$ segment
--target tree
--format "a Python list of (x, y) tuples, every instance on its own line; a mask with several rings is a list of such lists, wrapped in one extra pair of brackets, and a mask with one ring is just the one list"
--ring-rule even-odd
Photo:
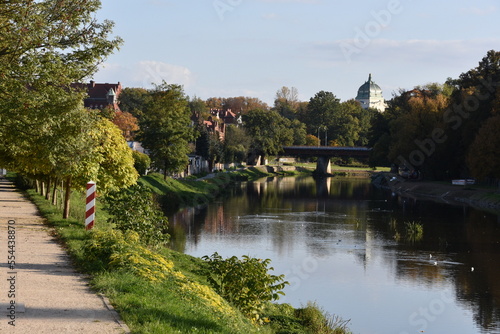
[(226, 126), (226, 132), (224, 142), (224, 162), (229, 163), (237, 162), (241, 162), (245, 161), (246, 157), (251, 145), (252, 139), (246, 132), (245, 128), (232, 125), (228, 125), (230, 126)]
[(218, 97), (213, 97), (208, 99), (204, 102), (206, 102), (206, 106), (210, 109), (223, 109), (223, 106), (224, 102), (222, 98)]
[(218, 133), (214, 133), (209, 131), (205, 126), (201, 125), (198, 130), (199, 136), (196, 140), (196, 154), (201, 156), (208, 161), (209, 165), (209, 169), (212, 169), (214, 164), (222, 160), (224, 155), (223, 144), (220, 139)]
[(151, 160), (148, 155), (137, 151), (132, 151), (134, 162), (134, 166), (137, 171), (141, 176), (146, 175), (148, 169), (150, 168), (151, 164)]
[(308, 146), (319, 146), (320, 144), (320, 139), (318, 137), (309, 134), (309, 135), (306, 136), (306, 141), (305, 145)]
[(146, 102), (150, 95), (146, 89), (142, 88), (131, 88), (127, 87), (121, 90), (119, 97), (119, 104), (122, 111), (131, 113), (134, 117), (141, 118), (142, 112), (145, 107)]
[(201, 124), (200, 123), (197, 130), (199, 135), (198, 136), (195, 143), (196, 154), (199, 155), (204, 159), (208, 161), (210, 158), (210, 136), (207, 128)]
[(90, 180), (95, 180), (99, 185), (100, 193), (104, 194), (110, 191), (114, 191), (134, 185), (138, 177), (138, 173), (134, 167), (134, 160), (132, 155), (132, 151), (128, 146), (122, 135), (120, 130), (109, 120), (99, 117), (93, 125), (89, 135), (92, 142), (92, 148), (88, 156), (88, 161), (82, 163), (90, 166), (88, 167), (80, 178), (80, 185), (86, 184)]
[(293, 145), (298, 145), (298, 146), (307, 144), (306, 143), (306, 137), (307, 133), (306, 129), (306, 125), (298, 120), (294, 119), (296, 120), (291, 121), (290, 125), (291, 129), (293, 132)]
[(488, 119), (480, 129), (474, 141), (469, 147), (467, 155), (467, 164), (473, 176), (482, 180), (489, 178), (490, 179), (496, 180), (500, 179), (500, 157), (498, 153), (500, 145), (500, 116), (498, 115)]
[(306, 113), (304, 116), (304, 121), (307, 125), (307, 129), (309, 134), (316, 134), (320, 127), (325, 127), (329, 128), (333, 124), (334, 114), (340, 110), (340, 101), (333, 93), (324, 91), (319, 91), (314, 97), (310, 99), (307, 109)]
[(298, 91), (295, 87), (289, 88), (284, 86), (276, 92), (276, 96), (274, 102), (274, 110), (278, 111), (282, 116), (287, 118), (291, 120), (296, 119), (299, 105), (298, 95)]
[(458, 79), (448, 79), (447, 83), (455, 89), (451, 96), (450, 107), (444, 116), (447, 128), (447, 152), (452, 153), (452, 158), (451, 169), (453, 176), (461, 176), (467, 173), (467, 153), (469, 150), (469, 146), (473, 143), (480, 128), (488, 119), (494, 115), (497, 105), (499, 92), (498, 85), (500, 81), (500, 53), (490, 49), (475, 68), (461, 74)]
[[(91, 141), (87, 140), (90, 132), (88, 125), (92, 125), (92, 115), (85, 113), (82, 109), (84, 92), (80, 91), (73, 84), (93, 75), (99, 64), (121, 44), (121, 38), (108, 39), (113, 25), (111, 21), (98, 22), (94, 17), (94, 13), (100, 6), (100, 0), (44, 0), (40, 1), (24, 0), (13, 0), (0, 4), (1, 37), (0, 42), (0, 71), (2, 78), (0, 82), (0, 139), (3, 163), (22, 173), (39, 177), (66, 177), (70, 182), (72, 177), (81, 173), (83, 167), (76, 164), (93, 148)], [(72, 183), (67, 182), (67, 194)]]
[[(81, 128), (74, 123), (75, 116), (68, 128), (73, 130), (59, 137), (59, 143), (53, 147), (54, 154), (52, 162), (54, 166), (53, 175), (56, 179), (65, 179), (66, 194), (63, 218), (67, 218), (69, 214), (69, 196), (71, 187), (83, 190), (88, 181), (93, 180), (97, 182), (100, 194), (128, 187), (136, 182), (138, 175), (134, 167), (134, 162), (131, 151), (118, 128), (108, 120), (97, 115), (93, 115), (86, 111), (80, 114), (86, 127), (85, 132), (81, 132)], [(54, 143), (58, 140), (53, 138)]]
[[(0, 83), (0, 132), (3, 136), (2, 140), (8, 140), (10, 146), (12, 137), (16, 138), (20, 135), (25, 135), (29, 138), (40, 123), (50, 118), (54, 114), (48, 114), (45, 109), (49, 97), (58, 100), (57, 96), (75, 101), (81, 101), (82, 96), (70, 85), (90, 76), (97, 70), (97, 66), (121, 44), (121, 38), (107, 40), (113, 26), (111, 21), (98, 22), (93, 14), (100, 6), (100, 0), (46, 0), (42, 1), (20, 0), (0, 3), (0, 17), (2, 36), (0, 43), (0, 72), (2, 76)], [(54, 113), (66, 112), (69, 110), (51, 109)]]
[(193, 112), (203, 113), (209, 111), (209, 109), (206, 102), (200, 98), (195, 96), (191, 99), (189, 99), (189, 107), (192, 113)]
[(119, 111), (115, 113), (113, 119), (112, 117), (112, 121), (122, 132), (122, 134), (127, 141), (133, 140), (135, 136), (135, 132), (139, 130), (138, 119), (128, 112)]
[[(410, 94), (407, 94), (407, 100), (405, 103), (407, 110), (398, 117), (390, 122), (391, 143), (389, 150), (389, 160), (399, 165), (403, 162), (402, 158), (410, 164), (409, 168), (414, 168), (422, 171), (425, 177), (435, 179), (439, 179), (443, 178), (446, 170), (448, 170), (448, 161), (445, 157), (449, 154), (443, 145), (437, 145), (433, 138), (438, 138), (439, 144), (443, 143), (440, 138), (442, 138), (444, 133), (443, 114), (448, 106), (450, 100), (445, 96), (440, 94), (435, 96), (424, 91), (413, 90)], [(441, 129), (443, 132), (439, 137), (434, 134), (436, 129)]]
[(256, 109), (243, 116), (244, 126), (247, 132), (252, 138), (252, 142), (251, 149), (258, 155), (275, 155), (282, 151), (283, 146), (291, 145), (293, 142), (293, 132), (290, 126), (290, 121), (278, 114), (278, 112), (272, 110), (268, 111), (260, 109)]
[(54, 118), (49, 128), (45, 122), (34, 140), (18, 143), (18, 154), (7, 162), (7, 166), (23, 174), (51, 180), (61, 180), (65, 181), (65, 196), (63, 218), (67, 218), (69, 213), (69, 196), (72, 188), (83, 190), (87, 182), (91, 180), (97, 181), (99, 185), (99, 192), (103, 194), (110, 190), (126, 187), (136, 182), (137, 173), (133, 167), (132, 154), (119, 129), (107, 119), (103, 118), (95, 111), (85, 110), (80, 107)]
[(138, 136), (144, 148), (148, 150), (154, 167), (163, 170), (165, 179), (168, 174), (182, 171), (188, 164), (188, 155), (191, 150), (188, 143), (194, 139), (194, 129), (190, 126), (191, 122), (190, 118), (191, 114), (188, 106), (188, 102), (181, 86), (172, 84), (164, 83), (152, 90), (145, 106), (144, 113), (140, 121), (140, 126), (141, 130)]

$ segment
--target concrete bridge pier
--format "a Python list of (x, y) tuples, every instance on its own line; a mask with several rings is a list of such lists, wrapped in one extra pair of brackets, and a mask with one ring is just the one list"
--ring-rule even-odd
[(316, 174), (322, 175), (331, 174), (331, 166), (330, 157), (326, 156), (319, 156), (317, 160), (317, 164), (316, 168), (315, 173)]

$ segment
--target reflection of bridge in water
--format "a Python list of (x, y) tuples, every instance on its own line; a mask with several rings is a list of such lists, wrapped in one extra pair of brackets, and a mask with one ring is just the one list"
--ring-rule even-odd
[(331, 174), (331, 166), (330, 159), (333, 157), (343, 157), (364, 158), (368, 158), (372, 148), (360, 147), (342, 147), (320, 146), (289, 146), (283, 148), (284, 155), (300, 157), (318, 157), (316, 171), (316, 174)]

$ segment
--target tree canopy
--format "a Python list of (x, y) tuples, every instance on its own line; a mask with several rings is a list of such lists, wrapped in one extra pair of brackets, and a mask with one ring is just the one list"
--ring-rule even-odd
[(255, 109), (243, 116), (244, 125), (247, 132), (252, 138), (251, 149), (258, 155), (275, 155), (282, 151), (283, 146), (291, 145), (293, 142), (293, 131), (290, 127), (291, 122), (287, 119), (278, 114), (278, 112), (273, 110), (269, 111), (260, 109)]
[(84, 92), (75, 84), (89, 78), (96, 72), (99, 64), (121, 45), (122, 39), (110, 37), (113, 23), (107, 20), (100, 22), (93, 16), (102, 4), (97, 0), (14, 0), (0, 3), (0, 36), (0, 129), (1, 165), (28, 175), (52, 179), (66, 179), (67, 195), (71, 185), (80, 186), (92, 179), (106, 182), (100, 186), (101, 191), (129, 185), (135, 182), (137, 174), (133, 168), (130, 151), (118, 129), (112, 124), (93, 112), (83, 109)]
[(168, 84), (164, 83), (149, 91), (149, 96), (143, 110), (143, 114), (140, 119), (140, 131), (138, 136), (144, 148), (148, 150), (153, 166), (163, 171), (165, 177), (170, 173), (174, 173), (182, 171), (187, 166), (188, 160), (188, 155), (191, 151), (189, 144), (194, 138), (194, 128), (190, 126), (191, 122), (190, 118), (191, 114), (188, 106), (188, 101), (181, 86), (172, 84)]
[(495, 117), (498, 113), (500, 98), (500, 53), (491, 49), (475, 68), (463, 73), (456, 79), (449, 78), (445, 84), (430, 83), (409, 91), (401, 90), (388, 102), (389, 108), (382, 114), (377, 115), (373, 120), (368, 143), (373, 147), (372, 164), (389, 163), (421, 171), (423, 177), (431, 179), (441, 179), (462, 177), (499, 178), (493, 169), (497, 168), (494, 150), (497, 141), (495, 131), (498, 121)]

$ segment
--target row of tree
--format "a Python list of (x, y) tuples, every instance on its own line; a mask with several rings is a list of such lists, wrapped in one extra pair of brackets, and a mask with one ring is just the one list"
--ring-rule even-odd
[[(196, 97), (190, 98), (183, 93), (181, 86), (164, 84), (150, 90), (139, 88), (125, 88), (120, 95), (120, 107), (125, 115), (130, 115), (137, 118), (138, 131), (136, 137), (150, 153), (154, 167), (162, 170), (166, 173), (179, 171), (186, 167), (186, 153), (196, 153), (208, 160), (212, 166), (216, 161), (228, 163), (246, 161), (249, 156), (266, 156), (279, 154), (283, 146), (294, 145), (312, 145), (363, 146), (367, 144), (371, 121), (378, 112), (374, 110), (365, 110), (354, 100), (342, 102), (332, 93), (323, 91), (318, 93), (307, 102), (299, 102), (296, 88), (282, 87), (276, 94), (274, 106), (270, 107), (256, 98), (242, 97), (201, 99)], [(207, 128), (206, 121), (222, 123), (223, 122), (213, 110), (230, 110), (241, 118), (242, 124), (227, 124), (223, 127), (224, 138), (216, 131)], [(160, 103), (160, 95), (169, 96)], [(117, 123), (126, 133), (124, 126)], [(166, 151), (175, 146), (175, 150)], [(195, 142), (190, 147), (189, 142)]]
[[(98, 22), (93, 15), (100, 6), (100, 0), (11, 0), (0, 3), (0, 165), (50, 184), (60, 184), (63, 180), (66, 187), (65, 218), (68, 214), (70, 188), (82, 187), (90, 180), (98, 181), (101, 192), (131, 185), (137, 180), (137, 173), (133, 167), (132, 154), (118, 128), (100, 114), (83, 109), (84, 93), (72, 83), (81, 82), (92, 75), (100, 63), (123, 42), (118, 38), (110, 38), (112, 21)], [(50, 193), (47, 185), (45, 189), (48, 197)]]
[(388, 102), (389, 108), (382, 114), (378, 114), (373, 122), (369, 145), (373, 147), (373, 165), (393, 165), (420, 172), (427, 179), (447, 179), (468, 177), (472, 176), (484, 180), (497, 181), (500, 177), (500, 53), (491, 49), (479, 63), (477, 67), (461, 74), (458, 79), (449, 79), (443, 84), (430, 84), (407, 91), (401, 91)]
[[(385, 112), (380, 113), (375, 110), (365, 110), (354, 100), (342, 102), (331, 92), (320, 91), (307, 102), (299, 102), (297, 89), (283, 87), (277, 93), (272, 108), (256, 98), (243, 97), (199, 99), (186, 97), (179, 86), (165, 84), (153, 90), (125, 88), (121, 97), (121, 108), (139, 119), (138, 137), (150, 151), (156, 166), (167, 172), (177, 171), (185, 167), (188, 152), (196, 152), (212, 162), (237, 162), (246, 160), (249, 155), (278, 155), (283, 146), (292, 145), (372, 146), (371, 164), (398, 167), (430, 179), (446, 179), (472, 176), (481, 179), (497, 180), (500, 176), (499, 138), (500, 110), (499, 84), (500, 80), (500, 53), (492, 50), (482, 59), (477, 67), (460, 75), (458, 79), (449, 79), (443, 84), (429, 84), (394, 93)], [(223, 122), (210, 109), (230, 110), (241, 117), (241, 126), (226, 126), (224, 140), (215, 132), (210, 132), (204, 124), (206, 120)], [(167, 97), (155, 107), (153, 102), (159, 95)]]
[[(164, 83), (152, 89), (125, 88), (120, 98), (123, 113), (85, 111), (82, 102), (85, 95), (73, 82), (82, 82), (96, 71), (98, 65), (121, 44), (120, 38), (109, 38), (113, 24), (109, 21), (99, 22), (92, 16), (101, 4), (98, 0), (11, 0), (0, 5), (0, 165), (52, 184), (65, 183), (68, 195), (71, 187), (82, 187), (91, 179), (99, 182), (101, 192), (134, 184), (138, 175), (133, 166), (134, 160), (122, 134), (128, 139), (137, 138), (149, 151), (154, 167), (168, 173), (183, 170), (187, 163), (187, 154), (194, 151), (212, 162), (239, 162), (251, 155), (275, 155), (286, 145), (373, 146), (372, 164), (394, 165), (421, 172), (425, 177), (439, 179), (467, 176), (496, 180), (500, 177), (499, 136), (500, 115), (499, 111), (500, 53), (490, 50), (477, 67), (442, 85), (432, 84), (394, 94), (385, 113), (364, 109), (354, 100), (342, 102), (331, 92), (320, 91), (307, 102), (299, 101), (297, 89), (284, 87), (278, 91), (272, 108), (256, 98), (244, 97), (199, 99), (186, 96), (181, 86)], [(216, 120), (210, 109), (231, 110), (241, 117), (242, 125), (226, 125), (224, 140), (215, 132), (208, 131), (205, 122)]]

